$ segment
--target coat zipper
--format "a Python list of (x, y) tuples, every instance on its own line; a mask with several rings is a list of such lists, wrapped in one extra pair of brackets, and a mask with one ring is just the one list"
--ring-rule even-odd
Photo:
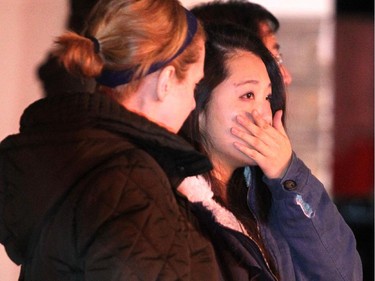
[[(249, 234), (248, 233), (248, 237), (252, 240), (259, 250), (266, 265), (269, 271), (275, 280), (277, 281), (279, 280), (275, 275), (271, 268), (269, 263), (266, 258), (265, 254), (255, 239)], [(255, 184), (253, 178), (252, 176), (251, 178), (251, 171), (248, 172), (250, 172), (249, 177), (250, 180), (246, 183), (248, 189), (247, 196), (247, 202), (250, 202), (254, 203), (255, 204), (256, 203), (250, 199), (254, 197), (251, 197), (251, 191), (255, 190), (254, 189)], [(258, 220), (256, 215), (252, 209), (250, 204), (248, 203), (248, 209), (252, 215), (255, 221), (256, 225), (258, 238), (261, 239), (261, 233)], [(241, 227), (242, 229), (242, 225), (241, 223)]]
[[(278, 281), (278, 279), (273, 272), (268, 261), (267, 262), (266, 256), (264, 252), (256, 240), (244, 229), (242, 225), (239, 221), (241, 229), (243, 229), (244, 233), (248, 234), (247, 235), (253, 242), (256, 246), (261, 254), (264, 261), (267, 267), (267, 268), (271, 274), (273, 276), (274, 280)], [(257, 218), (252, 210), (249, 207), (249, 210), (252, 214), (254, 218), (256, 224), (257, 230), (257, 234), (259, 239), (261, 239), (260, 234), (260, 229), (259, 224)]]

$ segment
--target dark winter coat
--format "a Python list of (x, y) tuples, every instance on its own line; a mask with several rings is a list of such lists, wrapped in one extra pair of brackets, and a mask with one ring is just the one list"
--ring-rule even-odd
[(175, 193), (175, 187), (185, 177), (204, 172), (211, 168), (209, 161), (180, 138), (146, 119), (128, 111), (112, 100), (99, 94), (80, 94), (59, 95), (38, 101), (29, 107), (22, 116), (20, 134), (9, 136), (0, 145), (0, 239), (12, 261), (22, 265), (21, 280), (39, 281), (90, 280), (217, 280), (217, 267), (212, 246), (196, 229), (188, 209)]

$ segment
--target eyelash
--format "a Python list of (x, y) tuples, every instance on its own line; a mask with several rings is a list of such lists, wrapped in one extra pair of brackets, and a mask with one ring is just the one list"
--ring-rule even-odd
[(247, 98), (245, 99), (249, 99), (253, 97), (254, 97), (254, 93), (250, 92), (249, 92), (245, 94), (241, 97)]

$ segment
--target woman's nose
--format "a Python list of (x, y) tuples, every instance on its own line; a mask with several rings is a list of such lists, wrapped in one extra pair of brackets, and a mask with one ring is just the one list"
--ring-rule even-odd
[(272, 124), (272, 112), (270, 102), (267, 100), (263, 100), (265, 101), (261, 101), (258, 103), (257, 104), (256, 108), (255, 108), (262, 117), (263, 119), (267, 121), (267, 123)]

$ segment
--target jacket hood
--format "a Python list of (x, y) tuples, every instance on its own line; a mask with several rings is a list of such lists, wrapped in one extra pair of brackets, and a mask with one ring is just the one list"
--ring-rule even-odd
[[(175, 174), (181, 177), (192, 175), (211, 168), (209, 161), (202, 155), (197, 152), (181, 138), (140, 116), (128, 111), (120, 105), (110, 99), (99, 94), (78, 93), (74, 94), (53, 96), (36, 102), (26, 109), (21, 119), (20, 134), (9, 136), (1, 143), (0, 150), (0, 242), (5, 245), (9, 256), (17, 263), (21, 263), (26, 257), (30, 241), (38, 228), (48, 216), (54, 212), (53, 208), (68, 195), (70, 188), (89, 171), (115, 155), (135, 146), (142, 148), (155, 157), (163, 156), (159, 163), (163, 168), (163, 163), (175, 163)], [(130, 142), (123, 142), (124, 138)]]

